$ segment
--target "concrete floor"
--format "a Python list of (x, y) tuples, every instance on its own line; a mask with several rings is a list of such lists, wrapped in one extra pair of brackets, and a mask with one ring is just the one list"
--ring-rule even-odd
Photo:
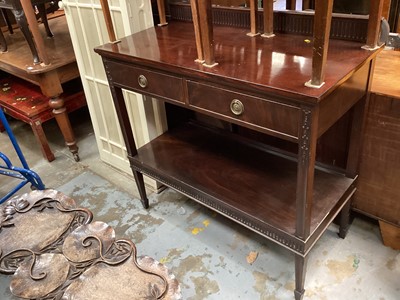
[[(55, 162), (49, 163), (43, 159), (29, 126), (15, 121), (11, 122), (15, 134), (32, 169), (39, 173), (47, 187), (58, 189), (76, 200), (79, 206), (88, 208), (94, 213), (95, 219), (106, 222), (114, 227), (118, 238), (130, 238), (137, 246), (139, 255), (149, 255), (167, 265), (181, 283), (183, 299), (293, 299), (294, 279), (294, 258), (292, 254), (271, 242), (169, 189), (159, 194), (150, 195), (150, 210), (144, 210), (137, 199), (138, 194), (132, 179), (100, 161), (91, 124), (86, 110), (82, 110), (71, 115), (79, 146), (81, 161), (76, 164), (64, 145), (55, 122), (47, 122), (44, 127), (56, 157)], [(345, 240), (336, 237), (337, 227), (332, 224), (316, 245), (310, 255), (305, 288), (305, 299), (376, 299), (383, 300), (400, 299), (400, 253), (383, 245), (378, 226), (372, 220), (356, 217)], [(8, 289), (9, 277), (0, 274), (0, 300), (13, 299)], [(13, 158), (11, 146), (5, 134), (0, 134), (0, 150)], [(16, 183), (5, 177), (0, 177), (0, 196)], [(259, 257), (250, 265), (245, 258), (252, 252), (256, 252)], [(21, 192), (30, 190), (26, 186)]]

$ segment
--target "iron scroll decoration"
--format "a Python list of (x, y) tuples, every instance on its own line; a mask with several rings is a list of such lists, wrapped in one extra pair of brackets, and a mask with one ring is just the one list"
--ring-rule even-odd
[(13, 295), (23, 299), (45, 299), (70, 300), (109, 299), (117, 297), (119, 299), (181, 299), (179, 283), (166, 267), (150, 257), (136, 257), (136, 247), (130, 240), (116, 240), (114, 228), (103, 222), (92, 222), (92, 212), (83, 208), (77, 208), (74, 200), (54, 190), (34, 191), (33, 192), (12, 198), (0, 208), (0, 272), (12, 275), (10, 289)]

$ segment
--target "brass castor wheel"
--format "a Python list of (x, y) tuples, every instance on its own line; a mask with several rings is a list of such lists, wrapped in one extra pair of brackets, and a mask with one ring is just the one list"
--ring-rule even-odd
[(77, 162), (81, 161), (80, 160), (80, 158), (78, 154), (76, 152), (74, 155), (73, 153), (74, 160)]

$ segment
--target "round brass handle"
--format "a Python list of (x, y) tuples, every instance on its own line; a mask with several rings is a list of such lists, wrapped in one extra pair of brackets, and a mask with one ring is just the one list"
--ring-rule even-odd
[(148, 83), (147, 78), (143, 75), (139, 75), (138, 79), (138, 83), (140, 87), (145, 88), (147, 87)]
[(238, 116), (242, 114), (244, 111), (244, 107), (243, 103), (239, 100), (238, 99), (234, 99), (231, 101), (230, 108), (232, 113)]

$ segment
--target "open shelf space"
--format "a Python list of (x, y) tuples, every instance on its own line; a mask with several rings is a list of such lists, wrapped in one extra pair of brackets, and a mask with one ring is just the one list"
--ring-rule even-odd
[[(220, 131), (212, 130), (193, 124), (186, 124), (181, 127), (166, 133), (138, 149), (138, 155), (130, 158), (131, 163), (140, 171), (177, 189), (234, 219), (243, 220), (243, 214), (248, 217), (246, 221), (256, 224), (252, 229), (270, 230), (271, 226), (294, 237), (296, 220), (296, 194), (297, 162), (275, 154), (267, 149), (263, 149), (250, 143), (241, 142), (242, 138), (229, 133), (224, 134)], [(343, 175), (315, 170), (314, 198), (311, 221), (311, 232), (315, 231), (343, 195), (351, 186), (354, 180)]]

